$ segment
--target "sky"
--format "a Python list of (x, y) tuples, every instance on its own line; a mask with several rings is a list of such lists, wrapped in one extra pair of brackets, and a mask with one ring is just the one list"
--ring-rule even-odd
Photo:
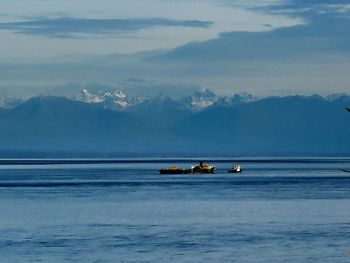
[(262, 0), (258, 1), (222, 0), (71, 0), (1, 0), (0, 5), (0, 96), (29, 96), (47, 94), (73, 96), (82, 88), (87, 87), (94, 90), (119, 89), (132, 95), (144, 95), (161, 92), (181, 96), (200, 88), (208, 88), (221, 95), (228, 95), (238, 92), (247, 92), (257, 96), (305, 94), (319, 93), (323, 95), (350, 91), (349, 83), (350, 57), (350, 2), (342, 0), (327, 1), (323, 0)]

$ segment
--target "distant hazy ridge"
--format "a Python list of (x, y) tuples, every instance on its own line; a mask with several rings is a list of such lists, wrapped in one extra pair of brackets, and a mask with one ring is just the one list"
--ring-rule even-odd
[[(123, 110), (113, 110), (106, 108), (106, 104), (99, 101), (95, 103), (87, 103), (59, 97), (35, 97), (11, 109), (0, 109), (0, 151), (62, 151), (108, 153), (168, 153), (221, 154), (244, 155), (304, 155), (343, 155), (350, 154), (350, 115), (345, 108), (350, 106), (350, 97), (345, 95), (330, 99), (315, 95), (307, 97), (303, 96), (271, 97), (258, 100), (239, 97), (211, 99), (209, 104), (205, 101), (200, 101), (195, 104), (191, 100), (175, 101), (168, 97), (162, 96), (139, 102)], [(195, 108), (188, 105), (200, 106)], [(198, 108), (205, 104), (200, 110)]]

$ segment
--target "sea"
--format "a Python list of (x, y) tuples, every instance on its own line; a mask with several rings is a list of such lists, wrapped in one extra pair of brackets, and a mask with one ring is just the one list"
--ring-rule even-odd
[[(42, 159), (0, 159), (0, 262), (163, 262), (350, 262), (350, 174), (342, 170), (350, 170), (350, 158), (259, 158), (133, 159), (62, 159), (58, 160)], [(158, 169), (175, 165), (186, 168), (196, 164), (200, 159), (217, 167), (216, 174), (159, 175)], [(241, 166), (242, 174), (231, 174), (226, 171), (238, 162)]]

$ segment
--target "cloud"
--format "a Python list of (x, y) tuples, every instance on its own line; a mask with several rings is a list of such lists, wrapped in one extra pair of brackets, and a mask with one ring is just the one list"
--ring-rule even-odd
[[(3, 74), (0, 79), (0, 87), (19, 80), (18, 85), (59, 85), (65, 82), (85, 84), (91, 82), (120, 87), (136, 93), (153, 90), (172, 90), (180, 94), (178, 87), (184, 90), (199, 86), (213, 89), (218, 93), (230, 94), (234, 88), (239, 91), (246, 91), (256, 95), (275, 94), (309, 94), (315, 92), (327, 93), (348, 91), (350, 80), (350, 19), (343, 1), (334, 0), (334, 5), (327, 5), (326, 1), (313, 1), (305, 3), (301, 1), (284, 1), (284, 4), (278, 3), (262, 8), (260, 13), (270, 12), (286, 14), (300, 18), (304, 24), (276, 28), (272, 22), (272, 27), (264, 20), (265, 32), (239, 32), (234, 29), (226, 30), (215, 39), (192, 42), (168, 51), (161, 50), (124, 56), (114, 55), (83, 57), (75, 62), (73, 56), (61, 63), (54, 60), (44, 64), (26, 64), (12, 65), (0, 63), (0, 70)], [(191, 26), (210, 27), (211, 23), (202, 17), (195, 24), (179, 20), (163, 20), (142, 19), (126, 20), (131, 23), (103, 26), (89, 26), (89, 19), (81, 24), (73, 22), (68, 29), (64, 30), (55, 25), (43, 25), (40, 34), (49, 37), (59, 37), (54, 34), (62, 34), (66, 37), (73, 37), (80, 34), (99, 35), (112, 33), (118, 35), (146, 28), (159, 27), (167, 31), (167, 26)], [(26, 26), (18, 25), (7, 29), (19, 33)], [(0, 30), (5, 25), (0, 23)], [(208, 30), (215, 28), (217, 23)], [(41, 20), (36, 18), (31, 22)], [(39, 34), (30, 32), (24, 34)]]
[(317, 17), (321, 15), (326, 17), (326, 15), (331, 16), (343, 15), (350, 12), (350, 4), (348, 0), (334, 0), (330, 1), (328, 0), (310, 0), (306, 1), (300, 0), (289, 0), (287, 1), (283, 1), (266, 6), (258, 7), (257, 8), (267, 12), (271, 12), (276, 13), (292, 16), (301, 16), (305, 18), (313, 18)]
[(310, 0), (306, 1), (302, 0), (290, 0), (286, 1), (282, 1), (277, 5), (286, 6), (291, 6), (289, 7), (296, 6), (303, 7), (308, 6), (327, 5), (344, 5), (349, 4), (349, 1), (347, 0), (331, 0), (333, 1), (325, 0)]
[(350, 54), (350, 19), (346, 17), (341, 17), (322, 16), (313, 19), (307, 24), (288, 27), (262, 32), (232, 32), (221, 34), (219, 38), (212, 40), (201, 42), (194, 42), (177, 48), (156, 58), (160, 60), (177, 61), (227, 61), (259, 61), (263, 60), (272, 62), (278, 60), (302, 60), (306, 61), (309, 58), (314, 58), (320, 56)]
[(50, 38), (71, 38), (80, 37), (84, 35), (93, 36), (103, 36), (111, 34), (116, 35), (124, 33), (133, 32), (143, 29), (158, 27), (180, 27), (203, 28), (209, 28), (214, 22), (195, 20), (178, 20), (159, 18), (147, 18), (125, 19), (103, 19), (81, 18), (61, 17), (63, 18), (38, 18), (26, 21), (0, 23), (0, 30), (9, 30), (21, 34), (42, 36)]

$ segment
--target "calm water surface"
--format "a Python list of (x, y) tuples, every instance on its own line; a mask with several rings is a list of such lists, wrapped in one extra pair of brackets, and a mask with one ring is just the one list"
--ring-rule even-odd
[[(1, 160), (0, 165), (0, 262), (350, 262), (350, 173), (345, 173), (340, 169), (350, 169), (350, 159), (318, 159), (293, 159), (271, 160), (264, 159), (240, 160), (244, 172), (239, 175), (229, 174), (225, 171), (232, 165), (232, 161), (215, 159), (209, 163), (217, 167), (217, 173), (212, 175), (159, 175), (157, 169), (169, 166), (174, 163), (166, 160), (144, 160), (110, 163), (66, 163), (25, 165)], [(177, 165), (187, 167), (194, 163), (177, 159)]]

